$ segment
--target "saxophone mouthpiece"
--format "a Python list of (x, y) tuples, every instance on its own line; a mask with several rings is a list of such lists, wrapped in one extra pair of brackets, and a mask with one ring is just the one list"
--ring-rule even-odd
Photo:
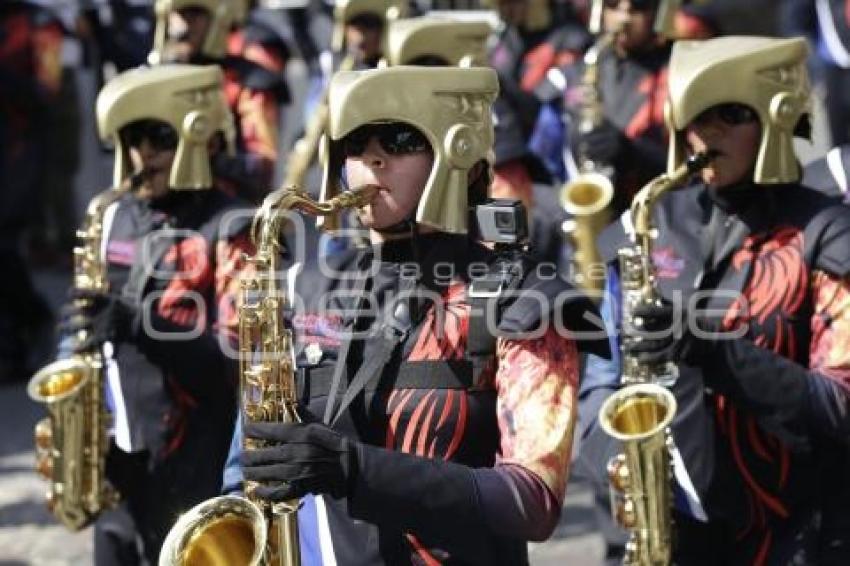
[(689, 157), (687, 161), (687, 168), (690, 173), (695, 173), (704, 168), (715, 158), (721, 153), (716, 150), (709, 150), (703, 152), (697, 153)]
[(371, 202), (381, 189), (380, 186), (373, 184), (367, 184), (365, 185), (361, 185), (352, 189), (348, 192), (356, 204), (352, 205), (358, 208), (370, 204)]

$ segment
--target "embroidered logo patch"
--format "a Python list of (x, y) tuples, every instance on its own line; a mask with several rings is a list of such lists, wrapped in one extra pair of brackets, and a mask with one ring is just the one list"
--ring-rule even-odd
[(117, 265), (128, 266), (132, 265), (135, 257), (136, 241), (109, 241), (107, 245), (106, 254), (106, 258), (109, 263)]
[(302, 344), (315, 344), (321, 347), (330, 347), (335, 348), (339, 346), (341, 342), (342, 317), (338, 315), (307, 313), (301, 313), (294, 316), (292, 320), (292, 324), (298, 342)]
[(653, 263), (656, 269), (656, 276), (660, 278), (669, 279), (675, 279), (680, 275), (684, 268), (685, 264), (685, 260), (677, 255), (672, 247), (655, 248), (652, 253)]

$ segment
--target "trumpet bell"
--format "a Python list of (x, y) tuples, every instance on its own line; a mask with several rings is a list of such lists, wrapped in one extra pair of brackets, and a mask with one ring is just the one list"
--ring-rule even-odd
[(160, 553), (158, 566), (255, 566), (261, 563), (266, 545), (267, 530), (264, 516), (259, 507), (242, 496), (222, 496), (207, 500), (197, 505), (181, 516), (169, 532)]
[(49, 364), (37, 372), (30, 380), (27, 388), (28, 394), (34, 401), (44, 403), (55, 403), (73, 395), (83, 388), (91, 377), (92, 366), (76, 356), (69, 359), (59, 360)]

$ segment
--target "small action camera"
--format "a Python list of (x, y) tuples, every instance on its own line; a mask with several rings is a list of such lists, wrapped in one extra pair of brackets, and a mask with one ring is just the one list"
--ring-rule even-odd
[(497, 244), (514, 245), (524, 245), (528, 239), (528, 223), (526, 209), (520, 200), (510, 199), (489, 199), (485, 203), (476, 206), (475, 213), (478, 235), (481, 240)]

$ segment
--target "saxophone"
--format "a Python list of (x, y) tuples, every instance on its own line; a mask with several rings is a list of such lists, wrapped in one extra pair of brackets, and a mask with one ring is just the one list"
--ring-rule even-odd
[[(560, 191), (561, 206), (574, 218), (566, 223), (564, 230), (572, 238), (574, 249), (573, 262), (577, 272), (574, 280), (585, 290), (601, 291), (605, 271), (596, 272), (596, 267), (602, 263), (596, 244), (596, 237), (611, 219), (609, 207), (614, 195), (613, 177), (614, 171), (612, 164), (594, 162), (579, 149), (578, 161), (579, 175), (565, 184)], [(612, 45), (622, 25), (617, 28), (600, 35), (595, 43), (584, 55), (584, 71), (582, 77), (582, 99), (577, 130), (579, 134), (589, 133), (602, 122), (604, 114), (599, 83), (599, 59)]]
[[(300, 421), (297, 411), (292, 340), (290, 331), (284, 328), (282, 313), (286, 300), (278, 288), (279, 233), (289, 211), (295, 210), (312, 215), (323, 216), (335, 214), (340, 210), (365, 206), (373, 199), (379, 187), (367, 185), (341, 194), (326, 202), (317, 202), (303, 192), (291, 187), (282, 188), (267, 196), (254, 218), (252, 237), (257, 249), (256, 254), (248, 260), (247, 275), (242, 279), (239, 313), (240, 405), (245, 417), (255, 421), (291, 423)], [(298, 500), (271, 504), (253, 496), (254, 485), (246, 481), (245, 490), (247, 497), (229, 495), (212, 498), (195, 506), (178, 520), (168, 534), (160, 553), (159, 566), (232, 565), (297, 566), (301, 564), (297, 520)], [(259, 442), (243, 437), (243, 450), (263, 447)]]
[[(306, 127), (304, 136), (296, 141), (287, 159), (286, 173), (283, 185), (293, 187), (302, 187), (310, 167), (317, 154), (321, 138), (325, 131), (329, 115), (328, 102), (328, 87), (326, 87), (318, 104)], [(354, 68), (354, 58), (350, 55), (346, 55), (340, 64), (338, 71), (348, 71)]]
[[(674, 363), (645, 364), (629, 355), (623, 355), (621, 383), (625, 386), (608, 398), (599, 411), (599, 423), (606, 433), (623, 443), (624, 451), (609, 462), (608, 471), (612, 489), (612, 512), (617, 522), (630, 532), (623, 563), (628, 565), (653, 566), (670, 564), (672, 555), (672, 509), (670, 445), (672, 441), (668, 428), (677, 410), (676, 399), (666, 387), (675, 382), (678, 372)], [(619, 250), (624, 335), (633, 327), (633, 310), (640, 305), (658, 305), (662, 301), (656, 286), (651, 256), (652, 232), (651, 214), (656, 202), (663, 194), (680, 186), (694, 173), (705, 167), (714, 156), (710, 153), (699, 153), (669, 175), (661, 175), (644, 186), (633, 199), (630, 210), (633, 227), (632, 245)]]
[[(105, 369), (101, 344), (93, 348), (47, 365), (37, 372), (28, 383), (28, 394), (35, 401), (46, 405), (48, 416), (37, 423), (35, 429), (36, 471), (51, 483), (46, 496), (48, 507), (57, 519), (71, 530), (79, 530), (93, 522), (100, 512), (113, 506), (118, 500), (117, 492), (105, 477), (105, 460), (108, 447), (108, 432), (111, 420), (104, 403)], [(80, 244), (73, 249), (74, 266), (73, 285), (75, 289), (104, 294), (108, 292), (107, 266), (101, 252), (104, 216), (109, 206), (139, 184), (143, 178), (141, 173), (130, 178), (124, 185), (101, 192), (90, 201), (82, 225), (76, 234)], [(74, 338), (80, 343), (87, 338), (86, 331), (80, 331)], [(76, 299), (84, 304), (87, 299)]]

